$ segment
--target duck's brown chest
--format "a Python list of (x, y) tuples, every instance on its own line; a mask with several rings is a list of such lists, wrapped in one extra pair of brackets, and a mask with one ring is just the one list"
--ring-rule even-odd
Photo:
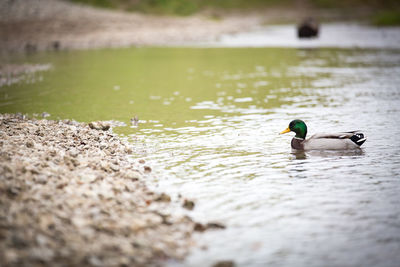
[(304, 146), (303, 144), (304, 140), (302, 139), (297, 138), (293, 138), (291, 141), (291, 147), (294, 149), (300, 150), (304, 150)]

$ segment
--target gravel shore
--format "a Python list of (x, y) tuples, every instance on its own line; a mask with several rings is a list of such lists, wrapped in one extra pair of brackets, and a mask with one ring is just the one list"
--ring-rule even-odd
[[(290, 8), (272, 8), (261, 10), (235, 11), (207, 11), (187, 17), (159, 16), (141, 14), (95, 8), (58, 0), (29, 0), (29, 4), (24, 0), (5, 0), (0, 2), (0, 53), (5, 54), (12, 52), (33, 52), (47, 50), (87, 49), (96, 48), (138, 46), (149, 45), (153, 46), (180, 45), (194, 42), (214, 40), (223, 34), (241, 32), (246, 31), (267, 23), (296, 22), (317, 12), (307, 7), (302, 6)], [(322, 11), (318, 11), (318, 15), (328, 16)], [(336, 15), (330, 10), (329, 16)]]
[(132, 146), (108, 130), (91, 129), (87, 124), (67, 120), (59, 121), (28, 119), (21, 115), (0, 114), (0, 266), (156, 266), (163, 265), (167, 259), (183, 259), (192, 245), (191, 234), (200, 226), (184, 215), (171, 215), (168, 211), (173, 210), (170, 197), (165, 194), (154, 193), (147, 188), (144, 181), (151, 173), (151, 168), (142, 160), (131, 158)]
[(55, 0), (30, 0), (28, 5), (24, 0), (15, 0), (11, 1), (0, 1), (0, 50), (3, 54), (8, 52), (21, 51), (31, 52), (47, 50), (83, 49), (113, 47), (122, 47), (148, 45), (167, 45), (180, 44), (184, 42), (200, 40), (209, 40), (215, 38), (222, 33), (237, 31), (256, 25), (260, 22), (260, 17), (235, 17), (220, 21), (206, 18), (202, 16), (180, 17), (156, 16), (101, 9)]
[(188, 17), (159, 16), (102, 9), (72, 3), (68, 1), (54, 0), (27, 0), (1, 0), (0, 6), (0, 56), (6, 56), (11, 52), (33, 52), (47, 50), (53, 51), (62, 50), (136, 46), (176, 46), (199, 42), (214, 40), (225, 34), (243, 32), (268, 24), (285, 23), (297, 23), (308, 17), (329, 21), (362, 19), (374, 12), (371, 8), (361, 8), (345, 10), (339, 9), (317, 9), (309, 5), (307, 1), (297, 1), (291, 6), (274, 7), (248, 10), (207, 10)]

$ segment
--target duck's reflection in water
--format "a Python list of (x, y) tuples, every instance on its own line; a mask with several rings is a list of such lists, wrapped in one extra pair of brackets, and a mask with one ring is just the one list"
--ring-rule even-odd
[(359, 157), (364, 155), (365, 153), (362, 149), (350, 150), (312, 150), (308, 151), (296, 150), (292, 149), (290, 156), (290, 164), (286, 167), (288, 168), (288, 172), (292, 178), (303, 178), (314, 177), (317, 172), (322, 172), (328, 169), (333, 169), (337, 167), (337, 163), (335, 161), (345, 158)]
[(364, 153), (363, 149), (345, 150), (311, 150), (307, 151), (299, 150), (292, 149), (291, 154), (293, 156), (292, 159), (301, 160), (303, 160), (314, 157), (330, 158), (351, 157), (356, 156), (360, 156), (364, 155)]

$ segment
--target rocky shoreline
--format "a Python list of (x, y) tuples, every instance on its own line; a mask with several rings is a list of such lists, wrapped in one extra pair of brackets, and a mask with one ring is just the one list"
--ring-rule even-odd
[(8, 114), (0, 114), (0, 266), (155, 266), (164, 265), (167, 259), (182, 259), (188, 252), (193, 243), (191, 238), (193, 231), (203, 231), (202, 225), (194, 223), (187, 215), (176, 215), (168, 213), (171, 208), (171, 199), (168, 195), (152, 192), (145, 184), (146, 177), (151, 174), (151, 168), (142, 160), (132, 158), (132, 144), (123, 140), (109, 130), (93, 130), (88, 124), (67, 120), (60, 121), (29, 119), (22, 115)]

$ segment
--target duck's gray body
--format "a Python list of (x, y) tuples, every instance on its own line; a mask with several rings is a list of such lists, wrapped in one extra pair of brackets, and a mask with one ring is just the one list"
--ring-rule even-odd
[(291, 148), (298, 150), (338, 150), (359, 149), (366, 139), (363, 134), (357, 131), (348, 132), (330, 133), (329, 134), (321, 133), (315, 134), (309, 138), (305, 139), (294, 137), (291, 142)]

